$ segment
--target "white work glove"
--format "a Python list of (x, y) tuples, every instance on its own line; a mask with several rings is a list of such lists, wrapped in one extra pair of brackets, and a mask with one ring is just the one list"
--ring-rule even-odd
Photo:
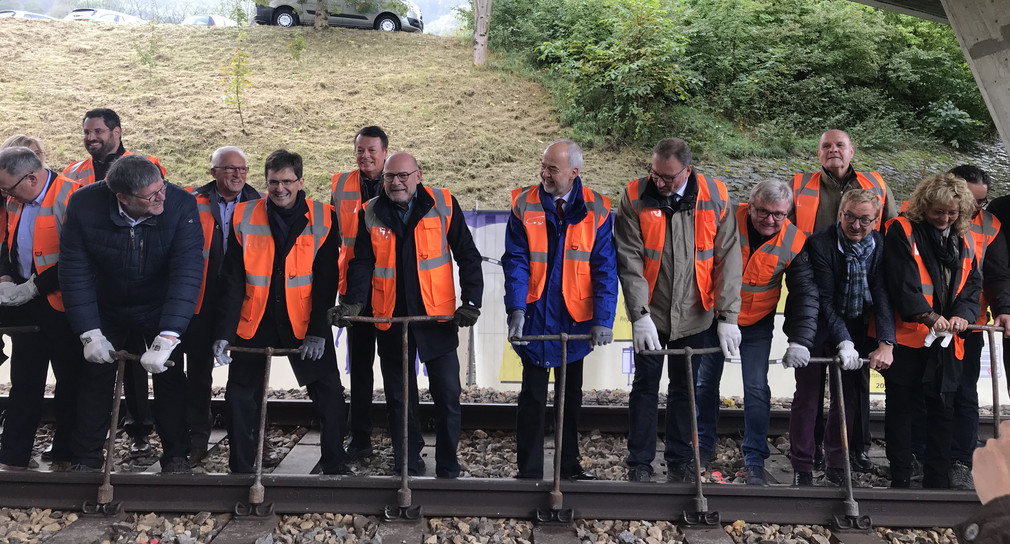
[(609, 344), (613, 341), (613, 334), (612, 329), (601, 325), (596, 325), (591, 327), (590, 333), (592, 338), (591, 341), (592, 346), (601, 346)]
[(214, 341), (212, 345), (212, 352), (215, 359), (214, 366), (217, 367), (228, 365), (233, 361), (226, 350), (229, 345), (227, 340), (220, 339)]
[(843, 370), (856, 370), (862, 368), (862, 362), (857, 351), (855, 350), (853, 341), (843, 341), (837, 346), (838, 352), (838, 356), (841, 360)]
[(782, 359), (782, 363), (785, 368), (800, 368), (805, 367), (809, 364), (810, 354), (808, 348), (800, 344), (794, 342), (790, 342)]
[(112, 354), (115, 350), (113, 346), (102, 333), (100, 329), (96, 328), (83, 333), (80, 337), (84, 347), (84, 356), (88, 362), (101, 364), (112, 363), (116, 360)]
[(304, 339), (302, 344), (299, 348), (299, 354), (302, 359), (314, 361), (319, 359), (322, 357), (325, 350), (325, 339), (321, 337), (307, 335)]
[(508, 337), (513, 345), (518, 346), (524, 346), (529, 344), (530, 342), (510, 340), (513, 338), (521, 338), (523, 334), (523, 330), (525, 321), (525, 312), (520, 309), (514, 309), (510, 315), (508, 329)]
[(946, 348), (949, 346), (953, 338), (953, 333), (949, 331), (937, 332), (930, 328), (924, 341), (924, 347), (930, 347), (936, 339), (941, 339), (941, 347)]
[(159, 374), (167, 370), (167, 362), (176, 345), (181, 341), (177, 338), (158, 335), (141, 357), (141, 364), (144, 369), (152, 374)]
[(742, 336), (738, 325), (724, 322), (719, 322), (717, 326), (717, 334), (723, 354), (726, 358), (739, 356), (739, 347), (742, 340)]
[(657, 329), (650, 315), (646, 315), (632, 324), (633, 341), (634, 351), (637, 353), (646, 350), (658, 350), (662, 349), (662, 345), (660, 341)]
[(35, 285), (35, 277), (34, 273), (28, 280), (20, 284), (15, 284), (11, 282), (5, 282), (0, 285), (0, 305), (5, 306), (19, 306), (24, 304), (31, 300), (39, 294), (37, 287)]

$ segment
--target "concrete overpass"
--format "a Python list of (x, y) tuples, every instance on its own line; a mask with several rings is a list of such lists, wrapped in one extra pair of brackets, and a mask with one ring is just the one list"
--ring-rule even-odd
[(859, 3), (948, 24), (952, 27), (1007, 150), (1010, 154), (1010, 0), (855, 0)]

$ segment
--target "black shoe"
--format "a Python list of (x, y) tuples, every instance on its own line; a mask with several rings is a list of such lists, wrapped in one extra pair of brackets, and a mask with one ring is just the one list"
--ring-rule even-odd
[(162, 460), (161, 466), (161, 473), (191, 473), (191, 468), (188, 459), (183, 457), (173, 457)]
[(845, 472), (843, 468), (827, 467), (824, 472), (826, 479), (835, 485), (840, 486), (845, 485)]
[(206, 457), (208, 450), (206, 446), (202, 447), (199, 446), (191, 448), (188, 458), (191, 467), (195, 467), (197, 465)]
[(597, 476), (591, 473), (580, 468), (578, 471), (570, 474), (562, 473), (561, 475), (562, 479), (565, 479), (573, 481), (591, 481), (598, 480)]
[(83, 464), (74, 464), (69, 467), (69, 472), (74, 472), (95, 473), (102, 472), (102, 469), (97, 467), (93, 467)]
[(856, 471), (865, 473), (872, 472), (874, 466), (867, 453), (863, 452), (854, 453), (850, 455), (851, 468)]
[(636, 465), (629, 468), (628, 477), (629, 481), (644, 482), (651, 482), (653, 479), (653, 471), (651, 466), (647, 465)]
[(820, 471), (824, 470), (825, 466), (825, 459), (824, 450), (822, 446), (817, 446), (815, 450), (814, 457), (813, 461), (814, 465), (813, 467), (815, 471)]
[(349, 475), (353, 473), (346, 464), (340, 463), (335, 466), (327, 468), (321, 470), (321, 473), (325, 475)]
[(765, 475), (764, 467), (755, 465), (746, 465), (745, 468), (746, 480), (746, 484), (751, 485), (767, 486), (768, 484)]
[(696, 476), (693, 462), (679, 467), (668, 467), (667, 480), (668, 483), (696, 483)]
[(352, 461), (370, 457), (373, 453), (373, 448), (368, 442), (360, 442), (352, 439), (347, 445), (345, 449), (348, 459)]
[(46, 462), (50, 462), (54, 459), (52, 451), (53, 446), (51, 442), (46, 447), (41, 454), (41, 460)]
[(796, 473), (795, 471), (792, 486), (806, 487), (813, 486), (813, 477), (812, 472), (797, 471)]
[(959, 461), (953, 461), (949, 473), (950, 488), (960, 490), (975, 490), (975, 487), (970, 467)]
[(152, 448), (147, 435), (140, 435), (132, 437), (130, 448), (130, 458), (135, 459), (146, 457), (152, 454)]

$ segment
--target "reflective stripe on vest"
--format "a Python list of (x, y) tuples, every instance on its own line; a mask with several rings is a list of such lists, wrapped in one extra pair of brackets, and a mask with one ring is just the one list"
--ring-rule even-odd
[[(32, 248), (34, 267), (38, 275), (59, 263), (59, 242), (68, 203), (71, 195), (82, 186), (61, 175), (56, 175), (43, 199), (35, 220)], [(14, 240), (23, 205), (14, 198), (8, 198), (6, 207), (7, 231), (12, 235), (7, 237), (7, 244), (9, 253), (13, 251)], [(57, 311), (63, 312), (64, 308), (60, 290), (56, 290), (46, 295), (50, 306)]]
[[(413, 230), (420, 292), (427, 316), (449, 315), (454, 312), (456, 299), (451, 256), (448, 249), (447, 235), (452, 216), (452, 198), (448, 190), (423, 187), (434, 200), (434, 205), (421, 219)], [(372, 199), (364, 206), (364, 218), (366, 227), (369, 232), (375, 260), (372, 277), (372, 307), (374, 317), (392, 317), (396, 299), (396, 241), (394, 232), (383, 224), (375, 213), (375, 206), (379, 199)], [(375, 324), (379, 330), (389, 330), (390, 324)]]
[[(1000, 220), (985, 210), (980, 210), (970, 225), (970, 231), (972, 238), (978, 270), (982, 270), (983, 263), (987, 249), (1000, 231), (1001, 225)], [(987, 299), (983, 291), (980, 300), (981, 304), (979, 315), (975, 323), (981, 325), (987, 324), (989, 317)]]
[[(263, 316), (268, 302), (275, 248), (266, 209), (268, 198), (237, 203), (233, 218), (234, 229), (238, 243), (242, 247), (246, 276), (246, 288), (237, 333), (241, 338), (250, 339), (255, 335)], [(312, 267), (316, 255), (331, 229), (330, 205), (306, 199), (309, 208), (308, 223), (298, 237), (285, 259), (285, 296), (287, 313), (295, 336), (301, 340), (305, 337), (311, 312)]]
[(791, 261), (800, 253), (807, 237), (787, 219), (776, 235), (761, 245), (756, 253), (750, 254), (747, 223), (748, 203), (740, 203), (737, 212), (738, 228), (743, 261), (741, 296), (742, 301), (738, 322), (740, 326), (753, 325), (776, 309), (781, 295), (782, 276)]
[[(794, 175), (793, 186), (795, 208), (796, 226), (808, 236), (813, 233), (820, 197), (820, 182), (821, 172), (813, 173), (798, 173)], [(856, 178), (861, 188), (871, 190), (879, 199), (882, 205), (880, 215), (878, 219), (882, 218), (883, 208), (886, 198), (886, 185), (878, 172), (870, 172), (868, 177), (861, 172), (856, 172)]]
[[(72, 163), (66, 167), (62, 173), (65, 177), (82, 185), (86, 185), (96, 182), (93, 165), (93, 159), (90, 157), (84, 160)], [(158, 158), (153, 156), (147, 156), (146, 158), (158, 166), (161, 171), (163, 178), (166, 174), (166, 170), (161, 166)], [(132, 155), (132, 152), (127, 151), (122, 156)]]
[(341, 245), (338, 260), (339, 273), (338, 290), (341, 295), (346, 294), (346, 278), (348, 265), (354, 254), (354, 247), (358, 226), (358, 214), (362, 207), (360, 191), (359, 170), (356, 169), (352, 171), (335, 174), (332, 179), (331, 203), (337, 211), (339, 228), (341, 237)]
[(196, 200), (204, 238), (202, 249), (202, 253), (204, 261), (203, 274), (203, 279), (197, 301), (196, 308), (194, 313), (198, 315), (201, 311), (206, 288), (209, 265), (210, 250), (215, 226), (215, 220), (212, 211), (212, 206), (210, 195), (205, 193), (195, 193)]
[[(728, 206), (728, 196), (726, 186), (717, 179), (708, 179), (701, 174), (695, 173), (698, 189), (695, 206), (694, 228), (695, 240), (695, 278), (702, 304), (706, 311), (712, 309), (716, 297), (714, 292), (715, 286), (712, 276), (714, 268), (714, 244), (719, 222), (725, 219)], [(632, 206), (639, 219), (643, 242), (643, 275), (649, 285), (649, 300), (651, 301), (657, 281), (665, 243), (667, 227), (667, 222), (661, 209), (645, 207), (642, 198), (648, 185), (648, 176), (629, 182), (627, 189)]]
[[(575, 322), (584, 322), (593, 318), (594, 303), (590, 258), (595, 242), (596, 232), (609, 216), (611, 203), (609, 198), (582, 186), (582, 194), (587, 210), (585, 218), (578, 223), (566, 225), (561, 286), (563, 298), (569, 314)], [(515, 189), (512, 194), (513, 215), (522, 221), (528, 239), (530, 276), (526, 303), (531, 303), (541, 298), (547, 277), (548, 240), (545, 215), (538, 184), (525, 189)]]
[[(899, 224), (907, 237), (914, 260), (916, 264), (922, 286), (923, 296), (928, 304), (933, 307), (934, 286), (931, 278), (919, 252), (910, 224), (907, 218), (900, 216), (888, 223), (888, 229), (893, 221)], [(895, 312), (896, 339), (899, 344), (914, 348), (921, 348), (930, 328), (923, 324), (912, 322), (905, 322), (897, 312)], [(971, 239), (965, 238), (967, 250), (961, 264), (961, 277), (954, 295), (956, 297), (962, 290), (971, 271), (974, 258), (974, 245)], [(955, 352), (958, 359), (963, 359), (964, 353), (964, 339), (959, 335), (954, 335)]]

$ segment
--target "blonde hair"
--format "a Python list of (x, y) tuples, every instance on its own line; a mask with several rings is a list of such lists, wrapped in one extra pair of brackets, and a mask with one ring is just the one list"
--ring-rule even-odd
[(880, 199), (873, 190), (865, 189), (849, 189), (842, 194), (839, 209), (844, 208), (846, 204), (851, 203), (858, 206), (863, 203), (869, 203), (873, 205), (875, 215), (879, 215), (883, 205)]
[(964, 179), (949, 173), (931, 175), (920, 182), (911, 195), (905, 215), (910, 221), (922, 222), (927, 220), (927, 212), (930, 207), (936, 204), (956, 204), (959, 210), (959, 215), (953, 226), (958, 235), (964, 235), (969, 229), (975, 207), (974, 197), (968, 188), (967, 183)]
[(22, 134), (15, 134), (8, 138), (0, 147), (0, 148), (19, 147), (30, 147), (33, 145), (44, 152), (44, 148), (40, 139)]

